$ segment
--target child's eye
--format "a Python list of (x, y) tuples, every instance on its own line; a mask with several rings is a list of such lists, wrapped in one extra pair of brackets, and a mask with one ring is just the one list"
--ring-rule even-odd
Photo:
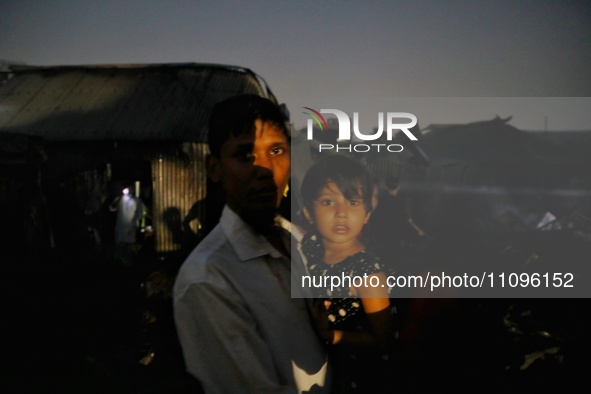
[(328, 206), (333, 205), (333, 201), (329, 199), (324, 199), (320, 201), (320, 204), (326, 206)]
[(355, 199), (351, 199), (353, 200), (350, 200), (350, 205), (353, 206), (358, 206), (360, 203), (360, 201)]

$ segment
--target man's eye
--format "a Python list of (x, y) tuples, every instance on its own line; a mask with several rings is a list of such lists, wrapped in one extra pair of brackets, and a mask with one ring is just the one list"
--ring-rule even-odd
[(284, 148), (280, 147), (275, 147), (271, 149), (271, 155), (279, 155), (284, 153), (285, 152)]
[(237, 156), (238, 159), (245, 162), (250, 162), (254, 161), (255, 155), (249, 152), (242, 152), (244, 153), (239, 153)]

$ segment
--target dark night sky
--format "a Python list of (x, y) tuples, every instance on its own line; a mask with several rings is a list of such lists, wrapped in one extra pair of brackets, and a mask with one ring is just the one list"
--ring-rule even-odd
[[(369, 1), (249, 1), (63, 0), (48, 1), (22, 0), (16, 2), (0, 0), (0, 60), (38, 65), (161, 63), (192, 62), (231, 64), (250, 68), (265, 79), (280, 101), (287, 103), (296, 127), (304, 127), (306, 118), (300, 107), (334, 108), (361, 113), (368, 127), (379, 111), (422, 112), (419, 105), (393, 109), (392, 97), (591, 97), (591, 3), (584, 1)], [(553, 101), (522, 100), (518, 103), (489, 107), (482, 111), (466, 108), (471, 99), (457, 104), (452, 100), (439, 101), (436, 110), (424, 112), (418, 124), (461, 122), (513, 115), (513, 124), (524, 129), (543, 129), (545, 116), (551, 130), (591, 129), (591, 101), (587, 99)]]

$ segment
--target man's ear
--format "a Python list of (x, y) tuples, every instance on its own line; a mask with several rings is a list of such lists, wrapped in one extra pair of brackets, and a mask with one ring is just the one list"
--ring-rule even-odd
[(221, 181), (222, 177), (222, 171), (221, 166), (220, 159), (209, 154), (206, 158), (206, 169), (208, 178), (212, 181), (217, 183)]
[(307, 221), (311, 224), (313, 224), (314, 223), (312, 218), (307, 208), (305, 207), (304, 206), (303, 211), (304, 215)]

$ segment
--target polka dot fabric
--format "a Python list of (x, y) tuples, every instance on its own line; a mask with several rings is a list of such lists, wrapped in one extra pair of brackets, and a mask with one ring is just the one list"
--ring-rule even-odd
[[(330, 276), (340, 277), (344, 276), (353, 278), (357, 276), (362, 277), (366, 274), (369, 275), (383, 271), (378, 257), (369, 251), (362, 251), (355, 254), (336, 264), (327, 264), (323, 261), (324, 253), (323, 247), (317, 236), (313, 234), (305, 237), (302, 244), (302, 249), (308, 261), (308, 268), (310, 275), (317, 277)], [(356, 317), (359, 312), (363, 313), (363, 308), (361, 304), (361, 300), (354, 295), (349, 287), (340, 287), (332, 289), (328, 285), (328, 288), (323, 287), (315, 288), (315, 297), (327, 299), (332, 302), (327, 312), (329, 320), (333, 326), (338, 327), (342, 324), (350, 321)]]

